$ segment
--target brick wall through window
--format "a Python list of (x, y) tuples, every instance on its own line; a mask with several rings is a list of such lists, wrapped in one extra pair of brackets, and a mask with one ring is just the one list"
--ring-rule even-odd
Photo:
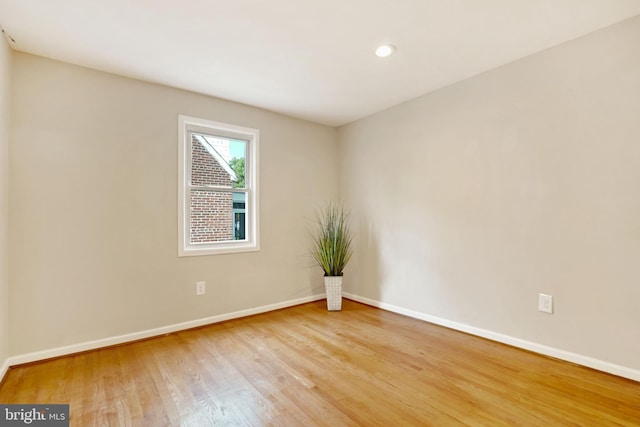
[[(191, 243), (199, 243), (225, 241), (233, 240), (234, 236), (233, 221), (233, 205), (232, 192), (192, 190), (191, 195), (191, 201), (190, 210), (191, 218), (190, 239)], [(192, 162), (191, 178), (192, 184), (197, 186), (212, 185), (232, 188), (232, 178), (225, 168), (205, 148), (194, 136), (192, 140), (191, 158)], [(214, 147), (223, 158), (228, 156), (228, 141), (218, 140)], [(225, 151), (225, 141), (227, 146)]]

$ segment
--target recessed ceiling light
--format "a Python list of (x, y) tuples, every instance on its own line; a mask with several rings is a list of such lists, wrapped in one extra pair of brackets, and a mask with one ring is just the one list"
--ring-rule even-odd
[(386, 57), (391, 55), (395, 51), (395, 47), (392, 45), (382, 45), (377, 48), (375, 52), (378, 57)]

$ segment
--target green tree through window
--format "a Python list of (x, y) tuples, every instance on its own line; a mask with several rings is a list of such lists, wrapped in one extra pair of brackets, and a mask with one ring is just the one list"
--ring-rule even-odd
[(245, 158), (240, 158), (235, 157), (229, 161), (229, 165), (235, 173), (237, 177), (237, 180), (233, 182), (233, 188), (245, 188)]

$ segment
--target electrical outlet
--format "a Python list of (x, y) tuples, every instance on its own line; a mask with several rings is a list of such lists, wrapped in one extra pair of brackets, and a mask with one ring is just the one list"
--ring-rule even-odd
[(206, 283), (203, 281), (199, 281), (197, 282), (196, 283), (196, 295), (204, 295), (206, 292)]
[(539, 311), (551, 314), (553, 313), (553, 298), (551, 295), (539, 293), (539, 304), (538, 309)]

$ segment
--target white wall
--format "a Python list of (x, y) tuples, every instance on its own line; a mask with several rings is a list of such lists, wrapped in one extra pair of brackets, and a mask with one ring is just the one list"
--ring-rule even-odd
[[(307, 229), (317, 207), (337, 193), (337, 130), (243, 105), (111, 75), (24, 54), (14, 54), (13, 69), (12, 124), (10, 194), (11, 293), (10, 330), (12, 356), (115, 336), (323, 293), (322, 272), (309, 266)], [(177, 132), (178, 114), (186, 115), (260, 129), (261, 251), (253, 253), (177, 258)], [(195, 281), (207, 282), (207, 295), (195, 296)]]
[[(347, 291), (377, 301), (636, 370), (640, 369), (640, 115), (640, 16), (358, 121), (339, 129), (340, 183), (342, 197), (351, 208), (357, 235), (357, 252), (345, 282)], [(553, 294), (556, 310), (553, 316), (536, 311), (538, 292)]]
[(8, 300), (9, 296), (8, 255), (8, 233), (9, 163), (9, 130), (11, 55), (11, 50), (4, 38), (0, 36), (0, 379), (3, 373), (3, 366), (9, 354), (9, 340), (8, 336), (9, 330)]

